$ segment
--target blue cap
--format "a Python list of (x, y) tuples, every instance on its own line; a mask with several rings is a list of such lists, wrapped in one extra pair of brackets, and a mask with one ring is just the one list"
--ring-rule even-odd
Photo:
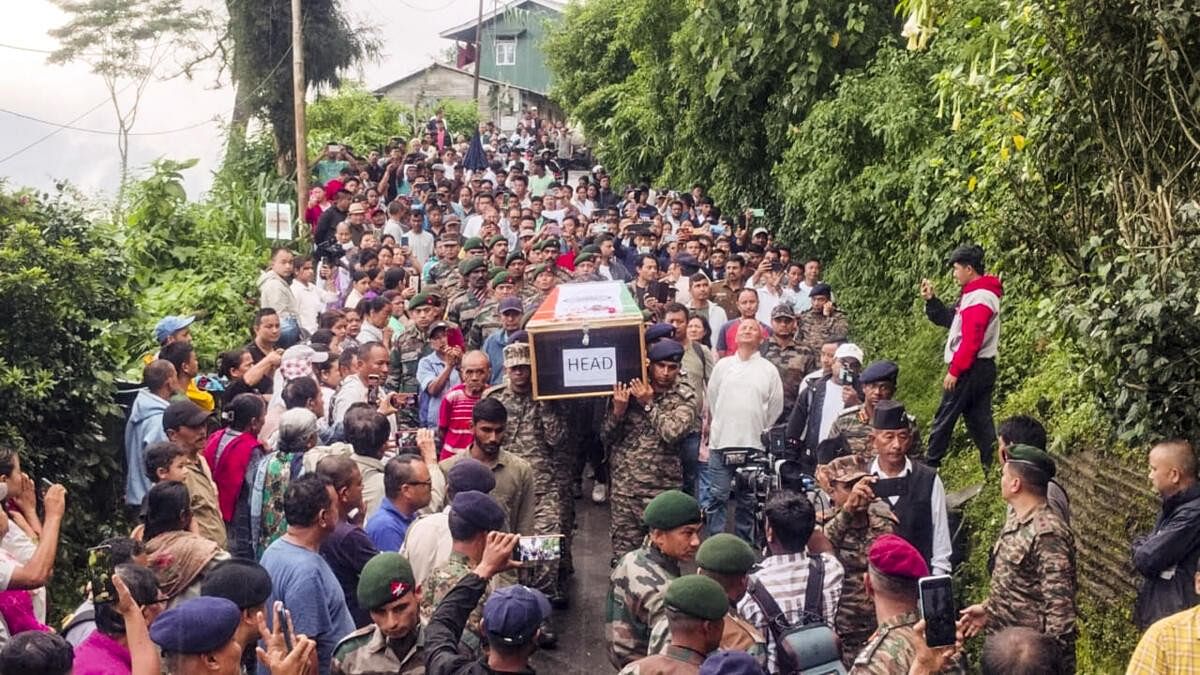
[(495, 475), (491, 468), (477, 460), (467, 457), (454, 464), (446, 473), (446, 480), (448, 485), (456, 494), (471, 491), (483, 493), (489, 493), (495, 488), (496, 482)]
[(675, 333), (675, 327), (667, 323), (657, 323), (648, 327), (645, 331), (645, 343), (649, 345), (660, 339), (670, 337)]
[(873, 361), (863, 369), (860, 375), (860, 381), (864, 384), (887, 381), (895, 383), (898, 377), (899, 367), (895, 362), (887, 360)]
[(679, 343), (671, 339), (664, 338), (659, 340), (649, 347), (647, 354), (648, 359), (652, 362), (671, 361), (676, 363), (680, 363), (684, 354), (684, 349)]
[(156, 340), (159, 344), (163, 344), (172, 334), (189, 326), (194, 322), (195, 316), (167, 316), (162, 319), (156, 324), (155, 331), (155, 336)]
[(550, 615), (551, 609), (549, 602), (545, 595), (539, 591), (522, 585), (513, 585), (498, 589), (492, 593), (484, 606), (482, 615), (484, 627), (490, 639), (497, 639), (509, 645), (523, 645), (532, 640), (542, 622)]
[(528, 343), (528, 333), (524, 330), (519, 330), (512, 333), (509, 337), (508, 344), (520, 342)]
[(203, 596), (187, 600), (159, 615), (150, 626), (150, 637), (165, 653), (204, 654), (218, 650), (232, 639), (241, 619), (241, 612), (234, 602), (223, 597)]
[(522, 301), (519, 297), (511, 296), (501, 300), (498, 305), (498, 311), (502, 314), (508, 311), (515, 310), (522, 313), (524, 309)]
[(487, 494), (477, 491), (465, 491), (455, 495), (450, 506), (456, 515), (480, 530), (497, 531), (503, 530), (506, 520), (505, 512), (495, 499)]
[(763, 675), (764, 671), (750, 654), (744, 651), (736, 650), (724, 650), (715, 652), (706, 658), (699, 670), (700, 675)]
[(823, 296), (829, 298), (832, 294), (832, 288), (827, 284), (822, 282), (814, 285), (809, 293), (809, 297), (816, 297)]

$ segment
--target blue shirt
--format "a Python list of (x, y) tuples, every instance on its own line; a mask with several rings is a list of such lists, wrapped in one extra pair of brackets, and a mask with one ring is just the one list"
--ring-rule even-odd
[[(326, 675), (330, 672), (332, 654), (339, 641), (355, 630), (355, 624), (347, 607), (340, 584), (329, 566), (319, 554), (279, 538), (265, 550), (260, 562), (272, 579), (272, 592), (265, 606), (273, 608), (275, 600), (281, 601), (291, 613), (296, 632), (316, 640), (320, 674)], [(269, 675), (269, 670), (260, 664), (258, 668), (259, 675)]]
[(488, 356), (492, 371), (492, 373), (489, 384), (494, 385), (499, 384), (502, 380), (505, 372), (503, 354), (504, 349), (508, 342), (508, 335), (506, 331), (501, 330), (493, 333), (486, 338), (482, 346), (482, 350)]
[(406, 532), (416, 515), (407, 516), (397, 509), (391, 501), (385, 498), (381, 503), (379, 509), (369, 518), (365, 531), (379, 551), (386, 552), (395, 552), (399, 550), (405, 538)]
[(457, 368), (452, 371), (440, 392), (436, 395), (429, 393), (427, 388), (442, 372), (447, 366), (436, 351), (420, 359), (418, 363), (417, 378), (420, 387), (419, 404), (419, 424), (423, 427), (436, 427), (443, 396), (452, 388), (462, 382)]

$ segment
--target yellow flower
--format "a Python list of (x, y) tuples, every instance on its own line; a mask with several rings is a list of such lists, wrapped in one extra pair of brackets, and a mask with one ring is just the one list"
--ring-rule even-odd
[(968, 192), (973, 192), (977, 185), (978, 181), (976, 175), (970, 175), (967, 185)]
[(1022, 135), (1018, 134), (1013, 136), (1012, 139), (1015, 147), (1018, 151), (1022, 151), (1026, 145), (1026, 138)]

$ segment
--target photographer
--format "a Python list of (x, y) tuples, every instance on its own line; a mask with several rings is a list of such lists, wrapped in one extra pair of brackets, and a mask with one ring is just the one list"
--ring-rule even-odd
[(822, 370), (808, 376), (801, 385), (794, 408), (787, 424), (787, 436), (792, 446), (814, 455), (819, 444), (830, 436), (830, 431), (838, 415), (848, 406), (858, 405), (859, 400), (856, 387), (860, 380), (859, 373), (864, 356), (862, 350), (855, 344), (844, 342), (844, 338), (829, 338), (820, 348)]

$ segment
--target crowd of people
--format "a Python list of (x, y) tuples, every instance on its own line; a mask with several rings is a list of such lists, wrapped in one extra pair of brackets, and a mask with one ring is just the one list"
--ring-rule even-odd
[[(316, 167), (311, 256), (280, 247), (270, 252), (248, 341), (201, 365), (192, 344), (193, 316), (170, 316), (159, 321), (125, 431), (125, 502), (134, 525), (128, 535), (95, 542), (103, 569), (61, 626), (47, 626), (46, 586), (68, 500), (61, 485), (38, 489), (10, 448), (0, 448), (0, 528), (0, 617), (6, 630), (0, 670), (4, 674), (237, 673), (528, 673), (533, 652), (556, 647), (558, 621), (571, 605), (576, 501), (586, 497), (610, 509), (611, 571), (601, 640), (620, 673), (794, 673), (813, 659), (850, 673), (1074, 673), (1077, 569), (1070, 510), (1041, 423), (1027, 415), (991, 421), (1003, 289), (977, 246), (954, 247), (947, 259), (961, 292), (943, 303), (929, 281), (920, 288), (929, 320), (948, 329), (942, 399), (926, 441), (900, 399), (898, 364), (864, 354), (814, 255), (797, 256), (749, 211), (722, 211), (698, 184), (686, 192), (632, 185), (617, 191), (601, 165), (566, 184), (548, 173), (537, 142), (487, 156), (487, 169), (467, 173), (436, 118), (426, 138), (357, 158), (337, 146)], [(1154, 530), (1134, 543), (1133, 566), (1145, 578), (1134, 615), (1144, 633), (1129, 673), (1191, 673), (1200, 551), (1200, 492), (1194, 448), (1185, 441), (1165, 441), (1149, 452), (1150, 479), (1164, 506)], [(616, 383), (609, 396), (566, 399), (535, 398), (528, 318), (559, 284), (620, 281), (642, 312), (647, 379)], [(1010, 509), (992, 550), (987, 598), (949, 618), (922, 616), (923, 580), (955, 571), (946, 489), (937, 473), (959, 416)], [(748, 459), (769, 452), (800, 472), (762, 492), (746, 479)], [(950, 620), (955, 644), (927, 645), (926, 626)], [(540, 536), (531, 561), (513, 560), (520, 536)], [(527, 113), (521, 138), (558, 128)], [(984, 634), (978, 664), (967, 663), (962, 641)]]

